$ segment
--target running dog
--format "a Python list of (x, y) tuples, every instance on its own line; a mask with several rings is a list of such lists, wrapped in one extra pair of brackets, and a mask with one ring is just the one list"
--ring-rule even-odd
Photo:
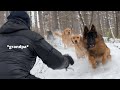
[(102, 64), (105, 64), (107, 59), (111, 59), (110, 50), (105, 43), (103, 38), (102, 35), (99, 34), (96, 30), (95, 26), (93, 25), (92, 24), (90, 31), (87, 26), (84, 27), (83, 40), (83, 44), (85, 45), (83, 45), (86, 49), (88, 53), (88, 57), (90, 64), (91, 62), (92, 68), (94, 68), (95, 70), (97, 63), (98, 65), (97, 61), (102, 59)]

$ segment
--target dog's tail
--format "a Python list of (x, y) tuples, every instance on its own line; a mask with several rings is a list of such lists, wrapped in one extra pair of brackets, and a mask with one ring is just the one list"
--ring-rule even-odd
[(54, 35), (61, 37), (62, 37), (62, 34), (58, 32), (54, 32)]

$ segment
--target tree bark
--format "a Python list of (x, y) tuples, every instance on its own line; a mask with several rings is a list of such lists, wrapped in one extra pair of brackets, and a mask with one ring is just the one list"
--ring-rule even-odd
[(39, 19), (40, 32), (40, 33), (44, 38), (44, 33), (43, 24), (44, 20), (43, 22), (43, 12), (42, 11), (38, 11)]
[(34, 11), (34, 15), (35, 25), (34, 31), (40, 33), (38, 32), (38, 28), (37, 17), (37, 11)]
[(94, 11), (92, 11), (91, 16), (90, 24), (89, 25), (89, 29), (90, 29), (93, 22)]
[(118, 17), (119, 11), (117, 11), (115, 12), (116, 16), (116, 37), (117, 39), (119, 35), (118, 28), (119, 24), (118, 26)]
[(58, 18), (57, 11), (52, 11), (52, 30), (55, 31), (59, 29), (58, 24)]
[(0, 28), (5, 22), (5, 11), (0, 11)]

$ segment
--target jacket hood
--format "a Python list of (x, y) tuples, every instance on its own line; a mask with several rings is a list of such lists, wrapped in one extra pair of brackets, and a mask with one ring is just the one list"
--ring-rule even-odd
[(22, 30), (30, 30), (28, 26), (24, 23), (25, 22), (19, 19), (9, 19), (0, 29), (0, 34), (7, 34), (15, 32)]
[(10, 19), (19, 19), (23, 20), (25, 24), (29, 27), (30, 27), (30, 18), (26, 11), (11, 11), (9, 16), (7, 17), (8, 21)]

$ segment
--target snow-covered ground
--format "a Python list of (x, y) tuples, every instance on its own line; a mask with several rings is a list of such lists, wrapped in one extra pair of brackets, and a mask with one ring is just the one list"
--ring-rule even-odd
[(112, 57), (111, 61), (109, 61), (104, 65), (100, 64), (95, 70), (92, 69), (90, 64), (89, 64), (88, 60), (84, 58), (82, 59), (77, 59), (76, 56), (74, 49), (75, 48), (64, 49), (62, 43), (61, 44), (60, 40), (56, 40), (55, 42), (57, 47), (54, 47), (58, 50), (63, 54), (68, 54), (72, 56), (75, 62), (75, 64), (74, 65), (69, 67), (67, 71), (65, 69), (59, 70), (53, 70), (50, 68), (49, 68), (44, 64), (43, 64), (42, 60), (39, 59), (41, 58), (37, 58), (36, 62), (32, 70), (31, 69), (31, 74), (35, 75), (37, 77), (44, 79), (120, 79), (120, 44), (119, 42), (113, 43), (108, 43), (108, 42), (106, 43), (109, 48), (110, 48)]

